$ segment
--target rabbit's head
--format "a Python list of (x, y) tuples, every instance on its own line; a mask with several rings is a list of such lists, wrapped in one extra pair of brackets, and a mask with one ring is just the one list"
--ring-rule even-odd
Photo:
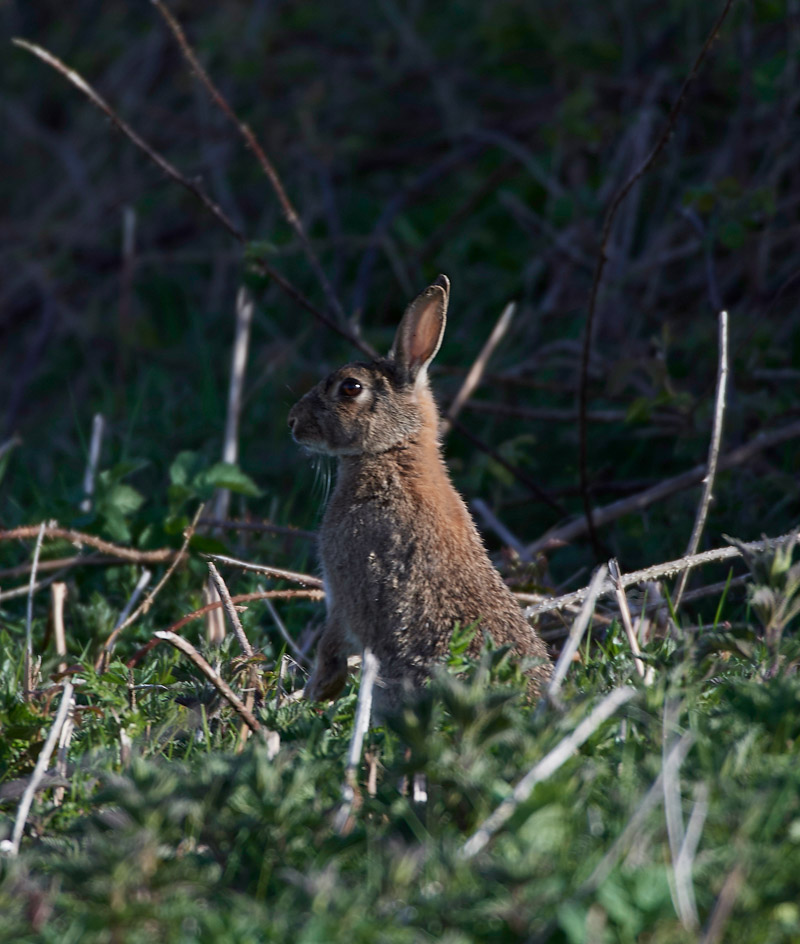
[(338, 456), (381, 453), (425, 431), (436, 434), (437, 414), (427, 381), (427, 368), (439, 349), (444, 331), (449, 293), (449, 280), (441, 276), (411, 303), (403, 316), (388, 356), (369, 363), (355, 362), (338, 369), (318, 384), (295, 404), (289, 413), (288, 422), (295, 440), (312, 451)]

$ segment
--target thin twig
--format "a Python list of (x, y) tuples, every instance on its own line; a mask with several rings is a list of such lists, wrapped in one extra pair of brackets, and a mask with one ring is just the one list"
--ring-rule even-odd
[(275, 579), (282, 579), (297, 583), (307, 587), (321, 589), (323, 588), (323, 581), (313, 576), (267, 565), (260, 565), (227, 556), (208, 554), (206, 558), (215, 561), (240, 567), (246, 570), (264, 574)]
[(245, 657), (252, 659), (254, 654), (253, 648), (247, 638), (238, 614), (232, 601), (231, 596), (225, 583), (212, 561), (207, 561), (210, 577), (219, 595), (226, 613)]
[(656, 143), (647, 156), (614, 195), (605, 218), (597, 261), (595, 268), (584, 330), (579, 388), (579, 462), (581, 491), (587, 528), (596, 554), (600, 547), (590, 495), (588, 468), (588, 395), (589, 363), (595, 316), (600, 285), (608, 257), (608, 246), (614, 221), (621, 205), (636, 184), (652, 167), (669, 140), (685, 103), (688, 91), (720, 30), (732, 5), (733, 0), (726, 0), (724, 8), (712, 28), (698, 54), (671, 108), (663, 129)]
[(169, 567), (155, 587), (147, 596), (140, 606), (132, 613), (119, 621), (117, 625), (107, 639), (98, 663), (106, 666), (119, 635), (141, 615), (148, 612), (158, 594), (168, 581), (186, 555), (188, 546), (193, 536), (204, 505), (200, 504), (190, 525), (186, 528), (182, 545)]
[(227, 683), (188, 641), (175, 633), (168, 631), (157, 631), (152, 635), (159, 640), (168, 642), (186, 655), (241, 717), (254, 733), (259, 733), (262, 729), (261, 725)]
[(36, 584), (36, 575), (45, 527), (45, 521), (39, 527), (33, 557), (29, 584), (26, 614), (26, 634), (24, 666), (24, 677), (25, 685), (23, 694), (24, 700), (28, 701), (33, 687), (32, 670), (32, 634), (33, 600)]
[[(595, 509), (593, 515), (595, 524), (598, 528), (627, 514), (639, 511), (660, 500), (700, 482), (706, 474), (707, 466), (705, 462), (678, 475), (663, 481), (636, 494)], [(800, 420), (776, 429), (761, 433), (748, 442), (720, 457), (717, 467), (718, 472), (741, 465), (760, 452), (790, 440), (800, 437)], [(582, 516), (564, 525), (553, 529), (528, 546), (528, 551), (532, 554), (558, 544), (570, 542), (586, 533), (588, 527), (586, 518)]]
[(334, 827), (340, 835), (347, 831), (357, 793), (357, 783), (356, 770), (360, 763), (364, 738), (369, 728), (372, 708), (373, 690), (379, 668), (378, 659), (367, 646), (363, 654), (361, 679), (356, 710), (342, 791), (342, 802), (335, 816)]
[[(51, 586), (51, 593), (54, 643), (57, 655), (66, 658), (66, 646), (64, 620), (64, 605), (67, 595), (67, 584), (62, 582), (54, 582)], [(66, 668), (66, 663), (62, 661), (58, 667), (58, 672), (64, 672)]]
[(624, 629), (634, 658), (634, 664), (637, 672), (643, 680), (646, 675), (644, 664), (640, 658), (641, 652), (636, 634), (634, 630), (626, 595), (622, 586), (619, 565), (616, 558), (612, 558), (607, 565), (614, 588)]
[(103, 672), (107, 670), (116, 641), (123, 628), (131, 623), (142, 610), (145, 604), (132, 615), (131, 613), (139, 598), (151, 580), (152, 572), (144, 568), (131, 596), (126, 604), (94, 665), (97, 672)]
[(707, 784), (702, 782), (697, 785), (695, 800), (681, 845), (674, 866), (674, 876), (676, 888), (680, 890), (680, 897), (690, 903), (690, 914), (693, 906), (693, 918), (696, 923), (691, 926), (695, 929), (699, 924), (692, 880), (692, 871), (695, 857), (708, 811), (708, 796), (709, 792)]
[(567, 641), (563, 647), (558, 660), (553, 670), (547, 690), (547, 699), (556, 706), (560, 703), (559, 691), (570, 665), (573, 657), (579, 646), (588, 626), (594, 610), (595, 603), (605, 580), (607, 573), (606, 565), (601, 565), (594, 574), (588, 588), (587, 596), (579, 614), (572, 624)]
[[(308, 599), (316, 601), (324, 600), (324, 591), (315, 589), (294, 589), (286, 590), (261, 591), (231, 596), (234, 605), (258, 600), (271, 599)], [(190, 622), (201, 618), (214, 609), (221, 609), (223, 604), (220, 600), (206, 605), (186, 615), (167, 628), (169, 632), (177, 632)], [(129, 668), (135, 665), (157, 644), (151, 640), (136, 652), (126, 663)]]
[(43, 747), (39, 754), (35, 767), (19, 805), (11, 840), (3, 840), (0, 844), (0, 853), (14, 858), (18, 853), (21, 839), (33, 799), (39, 783), (46, 772), (49, 761), (67, 716), (72, 700), (74, 688), (71, 681), (65, 680), (63, 688), (62, 697), (56, 717)]
[(507, 332), (511, 324), (515, 312), (516, 306), (513, 300), (506, 305), (487, 340), (471, 367), (439, 426), (439, 433), (442, 438), (450, 431), (453, 421), (459, 414), (466, 403), (480, 384), (489, 361), (495, 349)]
[(329, 305), (342, 325), (346, 323), (345, 314), (311, 244), (300, 217), (291, 202), (274, 165), (267, 155), (250, 127), (239, 119), (224, 96), (213, 82), (189, 43), (182, 27), (160, 0), (151, 0), (164, 19), (177, 41), (182, 53), (216, 105), (235, 126), (253, 153), (275, 192), (285, 217), (299, 239), (308, 260), (323, 290)]
[[(44, 525), (43, 537), (50, 539), (63, 539), (77, 546), (87, 545), (128, 563), (151, 564), (162, 563), (171, 559), (176, 553), (171, 547), (147, 551), (139, 551), (111, 543), (95, 536), (71, 529), (67, 529), (52, 525)], [(0, 530), (0, 541), (28, 539), (38, 536), (40, 525), (28, 525), (6, 530)]]
[(83, 77), (51, 53), (39, 46), (20, 38), (14, 38), (11, 43), (28, 51), (52, 67), (88, 97), (91, 102), (103, 112), (120, 131), (124, 134), (158, 166), (171, 178), (192, 193), (217, 219), (233, 237), (242, 243), (246, 243), (246, 237), (215, 202), (206, 193), (196, 182), (186, 177), (166, 159), (156, 151), (130, 127)]
[[(703, 552), (688, 557), (659, 564), (621, 576), (621, 585), (625, 588), (638, 583), (678, 574), (684, 569), (735, 558), (742, 556), (738, 548), (732, 546)], [(590, 588), (586, 587), (581, 589), (545, 602), (535, 604), (527, 608), (525, 612), (526, 619), (579, 603), (586, 598)], [(763, 550), (783, 545), (796, 537), (798, 532), (794, 531), (781, 536), (756, 542), (751, 542), (744, 545), (748, 550)], [(614, 591), (613, 583), (609, 581), (600, 589), (599, 597), (607, 596)]]
[(471, 859), (481, 851), (512, 816), (522, 802), (526, 801), (537, 784), (546, 779), (559, 769), (588, 738), (625, 703), (635, 696), (636, 690), (631, 687), (623, 686), (615, 689), (601, 701), (581, 723), (522, 778), (513, 791), (512, 796), (504, 800), (461, 848), (460, 855), (463, 859)]
[[(715, 480), (721, 442), (726, 397), (728, 366), (728, 313), (724, 310), (719, 313), (719, 344), (718, 369), (713, 423), (702, 496), (697, 509), (695, 521), (686, 553), (687, 556), (693, 555), (697, 550), (712, 498), (712, 492)], [(680, 576), (674, 595), (674, 610), (677, 612), (683, 597), (689, 573), (686, 569)]]

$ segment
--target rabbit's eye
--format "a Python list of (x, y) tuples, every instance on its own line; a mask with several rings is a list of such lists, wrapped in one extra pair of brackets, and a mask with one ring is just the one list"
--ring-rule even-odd
[(341, 384), (339, 389), (342, 395), (352, 398), (358, 396), (363, 389), (361, 383), (353, 378), (346, 378)]

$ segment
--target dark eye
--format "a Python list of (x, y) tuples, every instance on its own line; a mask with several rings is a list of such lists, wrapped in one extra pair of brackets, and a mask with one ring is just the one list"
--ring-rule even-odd
[(346, 378), (340, 385), (339, 389), (341, 394), (349, 398), (357, 397), (363, 389), (361, 383), (353, 378)]

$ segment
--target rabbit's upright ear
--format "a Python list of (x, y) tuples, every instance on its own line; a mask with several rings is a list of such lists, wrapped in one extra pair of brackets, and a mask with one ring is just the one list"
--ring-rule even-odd
[(438, 351), (441, 344), (445, 328), (450, 284), (446, 276), (440, 274), (433, 284), (426, 289), (408, 306), (399, 326), (389, 355), (402, 370), (409, 382), (415, 382), (420, 376), (424, 377), (428, 366)]

